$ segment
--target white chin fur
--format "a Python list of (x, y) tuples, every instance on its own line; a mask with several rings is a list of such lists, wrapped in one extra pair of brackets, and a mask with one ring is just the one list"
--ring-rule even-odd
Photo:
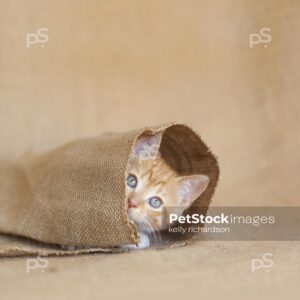
[(146, 217), (142, 214), (136, 209), (135, 208), (131, 208), (128, 210), (128, 214), (133, 221), (137, 223), (142, 223), (144, 222)]

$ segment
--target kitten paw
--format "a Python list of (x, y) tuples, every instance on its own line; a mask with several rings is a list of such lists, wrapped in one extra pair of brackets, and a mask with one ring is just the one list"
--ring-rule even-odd
[(150, 240), (148, 235), (144, 233), (139, 233), (139, 241), (138, 245), (131, 244), (125, 245), (122, 246), (123, 249), (132, 249), (136, 250), (145, 249), (149, 247), (150, 247)]

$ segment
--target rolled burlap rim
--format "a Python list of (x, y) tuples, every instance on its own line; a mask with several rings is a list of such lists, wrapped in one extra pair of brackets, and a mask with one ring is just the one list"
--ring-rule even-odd
[[(135, 225), (129, 220), (127, 213), (127, 205), (125, 197), (125, 181), (128, 165), (129, 156), (138, 137), (142, 135), (150, 135), (160, 131), (163, 133), (160, 149), (161, 154), (168, 164), (181, 175), (204, 174), (208, 176), (210, 180), (207, 189), (193, 204), (186, 213), (206, 213), (218, 181), (219, 175), (219, 169), (216, 157), (212, 153), (199, 136), (192, 128), (185, 124), (172, 123), (164, 125), (154, 126), (127, 132), (106, 134), (96, 137), (79, 139), (52, 150), (42, 155), (26, 157), (14, 162), (0, 162), (0, 256), (47, 255), (63, 255), (96, 252), (120, 252), (119, 245), (137, 243), (137, 233)], [(62, 250), (59, 245), (71, 245), (88, 247), (80, 250)], [(173, 237), (173, 245), (183, 245)], [(188, 239), (193, 235), (188, 235), (184, 238)]]

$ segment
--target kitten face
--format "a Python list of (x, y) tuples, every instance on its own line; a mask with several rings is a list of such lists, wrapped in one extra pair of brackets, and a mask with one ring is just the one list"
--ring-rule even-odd
[(147, 232), (158, 231), (166, 228), (169, 224), (169, 218), (170, 208), (177, 208), (176, 214), (181, 215), (185, 209), (189, 207), (205, 190), (209, 181), (208, 177), (203, 175), (180, 176), (168, 166), (166, 162), (160, 157), (159, 148), (162, 136), (158, 133), (152, 136), (144, 136), (139, 138), (134, 148), (129, 164), (128, 174), (126, 180), (126, 195), (128, 203), (128, 213), (130, 217), (136, 224), (140, 232)]

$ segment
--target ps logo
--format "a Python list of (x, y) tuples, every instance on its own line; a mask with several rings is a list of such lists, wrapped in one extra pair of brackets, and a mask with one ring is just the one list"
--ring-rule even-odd
[(26, 35), (26, 46), (28, 49), (32, 45), (39, 43), (42, 48), (45, 47), (45, 43), (47, 43), (49, 39), (48, 32), (48, 28), (39, 28), (37, 31), (37, 33), (30, 33)]
[(264, 48), (267, 48), (267, 44), (271, 42), (272, 38), (271, 34), (268, 34), (271, 32), (271, 28), (262, 28), (259, 33), (255, 33), (249, 34), (249, 47), (252, 48), (253, 48), (253, 46), (257, 44), (264, 43)]
[(28, 258), (26, 261), (26, 273), (30, 273), (32, 269), (40, 269), (42, 273), (48, 267), (49, 263), (47, 258), (44, 258), (40, 256), (35, 257), (37, 258)]
[(253, 258), (251, 261), (251, 272), (253, 273), (258, 269), (264, 269), (268, 273), (273, 266), (274, 264), (272, 257), (273, 259), (273, 254), (271, 253), (264, 253), (262, 257), (263, 258)]

